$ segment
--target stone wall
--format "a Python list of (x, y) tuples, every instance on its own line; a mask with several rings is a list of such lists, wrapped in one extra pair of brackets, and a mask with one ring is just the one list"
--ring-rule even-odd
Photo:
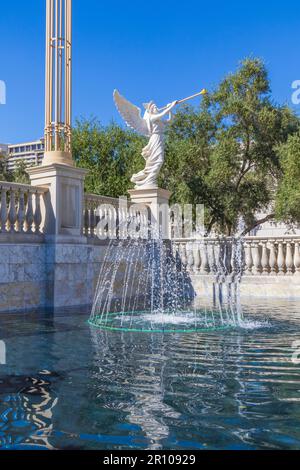
[[(49, 308), (59, 309), (73, 307), (91, 307), (94, 297), (99, 275), (104, 259), (106, 259), (106, 266), (113, 265), (113, 253), (111, 249), (106, 257), (108, 242), (87, 243), (87, 238), (82, 238), (80, 243), (27, 243), (10, 244), (0, 243), (0, 312), (22, 311)], [(125, 258), (120, 264), (117, 275), (113, 284), (113, 295), (115, 299), (120, 299), (122, 295), (124, 282), (124, 275), (126, 268)], [(132, 276), (133, 286), (138, 280), (138, 276)], [(137, 264), (142, 265), (143, 260), (137, 260)]]
[(16, 310), (31, 309), (37, 307), (45, 306), (47, 278), (45, 258), (45, 246), (41, 244), (0, 244), (0, 312), (8, 312)]
[[(242, 279), (240, 286), (241, 299), (247, 301), (251, 298), (256, 299), (284, 299), (295, 300), (300, 299), (300, 276), (291, 276), (287, 275), (283, 276), (248, 276), (244, 275)], [(218, 295), (219, 286), (215, 284), (215, 276), (205, 275), (190, 275), (191, 283), (198, 298), (207, 300), (211, 300)]]
[(36, 309), (47, 307), (62, 307), (90, 305), (93, 300), (94, 293), (102, 261), (104, 257), (106, 246), (96, 246), (69, 244), (0, 244), (0, 312), (5, 312)]
[[(24, 311), (34, 309), (91, 306), (94, 296), (99, 274), (107, 249), (107, 243), (97, 244), (89, 244), (84, 237), (81, 243), (20, 243), (16, 244), (0, 243), (0, 312)], [(292, 275), (267, 276), (261, 275), (244, 276), (241, 285), (241, 296), (246, 299), (250, 297), (255, 298), (294, 299), (300, 298), (300, 276), (296, 274)], [(202, 301), (212, 299), (218, 289), (214, 284), (214, 276), (208, 275), (197, 275), (189, 273), (192, 286), (198, 299)], [(114, 287), (114, 297), (119, 298), (122, 291), (124, 274), (126, 265), (125, 260), (121, 263)]]

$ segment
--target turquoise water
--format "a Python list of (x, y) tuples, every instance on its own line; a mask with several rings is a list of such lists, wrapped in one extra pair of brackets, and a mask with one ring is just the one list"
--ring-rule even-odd
[(0, 448), (104, 449), (300, 449), (300, 365), (292, 362), (293, 342), (300, 341), (300, 303), (283, 302), (244, 307), (246, 322), (241, 328), (182, 334), (141, 333), (97, 330), (87, 324), (88, 314), (83, 312), (70, 312), (53, 315), (0, 315), (0, 340), (5, 341), (7, 365), (0, 365)]

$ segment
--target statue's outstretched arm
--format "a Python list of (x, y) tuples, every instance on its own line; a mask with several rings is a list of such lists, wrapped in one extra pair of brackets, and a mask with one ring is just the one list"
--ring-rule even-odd
[(153, 114), (151, 115), (151, 119), (152, 121), (156, 121), (161, 119), (167, 115), (168, 114), (170, 114), (170, 111), (177, 105), (177, 101), (174, 101), (174, 102), (170, 104), (166, 107), (164, 111), (158, 114)]

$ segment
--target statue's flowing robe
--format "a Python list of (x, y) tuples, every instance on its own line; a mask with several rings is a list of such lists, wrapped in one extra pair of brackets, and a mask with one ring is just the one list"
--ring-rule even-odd
[(149, 131), (151, 136), (147, 146), (143, 149), (142, 154), (146, 162), (146, 168), (133, 176), (131, 180), (138, 187), (144, 186), (153, 187), (157, 187), (157, 178), (164, 161), (164, 145), (165, 141), (164, 136), (165, 126), (165, 122), (158, 120), (151, 120), (151, 114), (146, 113), (144, 119), (146, 119)]

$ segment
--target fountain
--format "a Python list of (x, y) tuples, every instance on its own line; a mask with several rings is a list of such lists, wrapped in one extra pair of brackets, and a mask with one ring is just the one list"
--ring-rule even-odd
[[(242, 241), (238, 238), (229, 240), (218, 239), (218, 256), (213, 252), (209, 254), (209, 263), (213, 270), (213, 285), (216, 292), (214, 302), (206, 302), (207, 298), (211, 297), (212, 285), (207, 292), (206, 299), (198, 299), (194, 290), (191, 277), (182, 261), (178, 246), (173, 241), (149, 237), (148, 240), (134, 238), (125, 240), (112, 240), (109, 244), (99, 277), (90, 320), (90, 324), (104, 329), (113, 330), (164, 332), (190, 332), (208, 329), (226, 328), (242, 324), (243, 318), (240, 303), (239, 289), (243, 267)], [(227, 261), (229, 257), (234, 260), (234, 272), (228, 269)], [(206, 243), (204, 238), (193, 242), (199, 244)]]
[[(141, 203), (150, 209), (154, 219), (148, 228), (148, 239), (134, 235), (125, 240), (113, 240), (109, 244), (99, 277), (90, 320), (90, 324), (104, 329), (117, 330), (171, 332), (189, 332), (207, 329), (225, 328), (242, 323), (242, 316), (239, 299), (239, 285), (243, 268), (242, 242), (239, 237), (230, 241), (222, 239), (218, 240), (219, 253), (216, 257), (213, 251), (210, 261), (214, 279), (213, 283), (218, 291), (214, 305), (198, 307), (192, 280), (181, 258), (177, 245), (170, 240), (164, 240), (161, 234), (158, 208), (163, 198), (166, 202), (167, 194), (157, 187), (158, 175), (164, 160), (164, 138), (166, 125), (172, 118), (171, 110), (179, 103), (175, 101), (164, 108), (159, 109), (152, 101), (144, 105), (146, 112), (142, 118), (141, 110), (127, 100), (115, 89), (114, 98), (117, 107), (126, 124), (150, 139), (142, 154), (147, 164), (144, 170), (133, 176), (132, 180), (136, 185), (131, 194)], [(233, 260), (234, 268), (233, 272), (228, 266), (228, 257)], [(133, 213), (125, 223), (132, 225)], [(205, 243), (205, 239), (200, 237), (195, 243)], [(168, 114), (169, 121), (162, 120)], [(123, 233), (123, 227), (118, 231)]]

